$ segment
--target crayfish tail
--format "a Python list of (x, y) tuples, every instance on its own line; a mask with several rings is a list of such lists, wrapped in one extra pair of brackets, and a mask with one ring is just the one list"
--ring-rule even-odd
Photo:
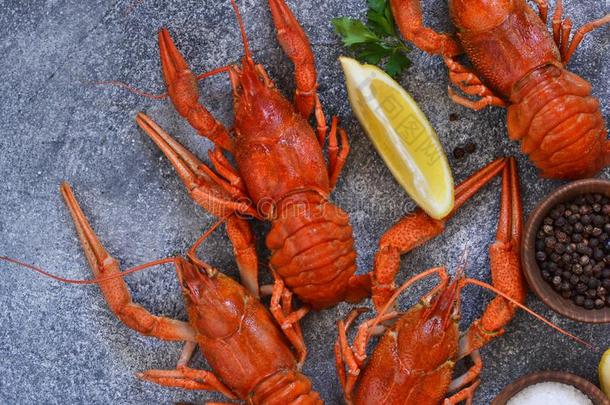
[(312, 385), (308, 378), (299, 372), (294, 370), (285, 370), (274, 374), (266, 379), (258, 385), (251, 397), (251, 403), (258, 405), (266, 405), (282, 403), (287, 404), (296, 403), (306, 405), (322, 405), (323, 403), (318, 393), (312, 389)]
[(608, 158), (607, 131), (600, 107), (599, 100), (591, 95), (591, 85), (585, 79), (558, 66), (548, 65), (539, 68), (520, 81), (515, 87), (510, 99), (515, 103), (508, 108), (508, 131), (511, 139), (521, 141), (521, 149), (541, 171), (542, 177), (561, 179), (575, 179), (593, 176), (610, 163)]
[[(284, 208), (273, 223), (272, 228), (267, 237), (267, 246), (272, 252), (270, 263), (287, 285), (302, 301), (316, 310), (330, 307), (344, 300), (348, 292), (350, 280), (356, 271), (356, 254), (354, 248), (353, 232), (347, 213), (329, 202), (299, 202)], [(363, 294), (367, 289), (366, 278), (361, 280), (351, 280), (357, 283), (362, 282)]]

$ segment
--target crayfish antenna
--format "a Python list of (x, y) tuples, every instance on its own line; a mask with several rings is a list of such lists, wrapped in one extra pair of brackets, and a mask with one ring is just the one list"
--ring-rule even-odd
[[(379, 320), (394, 306), (395, 302), (400, 295), (407, 289), (418, 281), (422, 279), (426, 278), (431, 275), (436, 274), (442, 278), (445, 273), (445, 268), (432, 268), (412, 277), (399, 287), (378, 314), (376, 319)], [(378, 321), (375, 321), (375, 327), (378, 323)]]
[(468, 262), (469, 250), (467, 246), (463, 251), (458, 260), (458, 264), (455, 276), (455, 278), (460, 279), (465, 277), (466, 271), (465, 272)]
[(231, 0), (231, 4), (234, 10), (239, 26), (243, 44), (244, 48), (245, 56), (248, 61), (252, 61), (249, 45), (242, 16), (236, 3), (236, 0)]
[(176, 259), (174, 257), (162, 259), (147, 263), (131, 268), (120, 273), (98, 278), (85, 280), (71, 279), (55, 275), (47, 271), (28, 263), (12, 258), (5, 256), (0, 256), (0, 261), (4, 261), (27, 269), (46, 277), (66, 284), (85, 285), (92, 285), (101, 283), (110, 280), (126, 276), (155, 266), (164, 264), (175, 263)]
[(114, 80), (107, 80), (105, 81), (97, 81), (91, 82), (91, 85), (98, 86), (102, 86), (106, 85), (120, 88), (124, 89), (133, 94), (146, 98), (154, 100), (162, 100), (167, 99), (168, 95), (167, 92), (157, 94), (148, 92), (137, 88), (125, 82)]
[[(157, 260), (139, 265), (126, 270), (119, 273), (97, 278), (85, 280), (71, 279), (55, 275), (45, 270), (23, 261), (5, 256), (0, 256), (0, 261), (8, 262), (27, 269), (46, 277), (66, 284), (85, 285), (92, 285), (119, 278), (136, 273), (155, 266), (166, 264), (175, 264), (177, 259), (178, 258), (172, 257)], [(214, 231), (223, 223), (225, 222), (225, 219), (221, 219), (214, 224), (202, 237), (201, 240), (208, 236)]]
[(598, 349), (597, 347), (586, 341), (568, 332), (524, 305), (515, 300), (506, 294), (500, 291), (489, 284), (479, 280), (468, 278), (463, 280), (462, 287), (468, 284), (473, 284), (488, 290), (502, 297), (524, 311), (546, 324), (560, 333), (571, 338), (586, 347), (594, 351)]

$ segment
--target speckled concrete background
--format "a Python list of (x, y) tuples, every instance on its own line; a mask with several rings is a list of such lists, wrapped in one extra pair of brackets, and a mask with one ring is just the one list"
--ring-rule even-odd
[[(104, 244), (126, 267), (184, 251), (215, 220), (191, 201), (168, 162), (135, 125), (133, 118), (138, 111), (145, 111), (201, 157), (210, 145), (181, 120), (167, 101), (152, 101), (116, 88), (90, 85), (95, 80), (121, 80), (151, 91), (163, 91), (156, 40), (157, 30), (167, 25), (196, 71), (208, 70), (238, 60), (242, 52), (237, 26), (228, 1), (205, 2), (201, 1), (75, 1), (58, 0), (41, 2), (0, 1), (0, 72), (0, 179), (0, 253), (37, 264), (64, 277), (85, 278), (91, 276), (57, 187), (63, 179), (72, 183), (85, 211)], [(220, 397), (207, 393), (162, 388), (135, 379), (134, 373), (148, 368), (174, 368), (182, 346), (141, 336), (121, 324), (108, 309), (97, 287), (65, 286), (13, 266), (0, 263), (0, 403), (170, 404), (180, 401), (199, 403)], [(337, 58), (343, 51), (329, 23), (332, 16), (363, 16), (365, 0), (289, 2), (311, 39), (317, 59), (321, 97), (328, 113), (340, 116), (350, 136), (352, 153), (332, 199), (350, 213), (357, 243), (359, 272), (370, 270), (374, 251), (381, 233), (414, 206), (388, 172), (350, 112)], [(497, 156), (518, 153), (518, 146), (506, 139), (505, 111), (490, 108), (478, 114), (452, 104), (446, 95), (447, 76), (440, 59), (413, 51), (414, 67), (400, 79), (428, 116), (448, 152), (470, 140), (478, 144), (478, 152), (459, 162), (449, 157), (457, 182)], [(599, 353), (588, 351), (520, 312), (508, 328), (508, 333), (482, 350), (485, 366), (475, 403), (486, 404), (511, 380), (536, 370), (568, 370), (595, 382)], [(489, 280), (487, 249), (494, 236), (499, 204), (499, 181), (495, 180), (451, 221), (445, 234), (404, 257), (399, 279), (436, 265), (454, 266), (464, 248), (470, 249), (469, 276)], [(348, 312), (347, 304), (308, 316), (303, 324), (310, 354), (304, 370), (329, 404), (340, 404), (340, 390), (333, 364), (334, 321)], [(276, 42), (265, 1), (247, 0), (240, 2), (255, 55), (286, 95), (292, 92), (292, 68)], [(137, 274), (127, 279), (135, 300), (153, 312), (184, 319), (185, 315), (174, 272), (158, 270)], [(570, 67), (593, 83), (594, 94), (602, 100), (604, 116), (608, 118), (610, 35), (607, 27), (592, 34), (578, 51)], [(528, 305), (570, 331), (601, 346), (610, 347), (609, 327), (573, 323), (551, 312), (537, 298), (529, 296)], [(202, 86), (202, 101), (227, 124), (231, 121), (230, 89), (225, 77), (209, 79)], [(538, 179), (533, 167), (519, 157), (526, 215), (545, 194), (561, 183)], [(221, 232), (208, 241), (202, 255), (215, 265), (235, 276), (230, 247)], [(566, 9), (576, 26), (610, 11), (607, 1), (567, 1)], [(464, 295), (464, 325), (478, 315), (490, 298), (488, 293), (469, 287)], [(449, 29), (446, 1), (438, 0), (427, 6), (427, 18), (434, 27)], [(405, 298), (404, 306), (415, 301), (416, 293)], [(452, 112), (460, 117), (456, 122), (447, 118)], [(199, 356), (193, 365), (206, 367)]]

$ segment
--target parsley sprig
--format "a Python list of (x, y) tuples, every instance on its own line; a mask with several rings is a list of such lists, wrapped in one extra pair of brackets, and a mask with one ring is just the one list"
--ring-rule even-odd
[(334, 18), (332, 22), (336, 31), (341, 37), (344, 45), (354, 52), (360, 61), (382, 67), (390, 76), (395, 77), (412, 64), (406, 54), (411, 50), (398, 36), (388, 0), (367, 0), (368, 5), (367, 20), (366, 24), (359, 20), (346, 17)]

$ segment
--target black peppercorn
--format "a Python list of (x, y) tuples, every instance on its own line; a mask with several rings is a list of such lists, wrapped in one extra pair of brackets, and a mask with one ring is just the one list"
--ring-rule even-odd
[(564, 244), (568, 243), (570, 239), (566, 233), (561, 231), (558, 231), (556, 234), (557, 239), (560, 243)]
[(592, 299), (588, 298), (586, 298), (584, 302), (584, 307), (587, 309), (593, 309), (594, 307), (594, 301)]
[(465, 153), (464, 149), (460, 147), (456, 147), (453, 152), (454, 157), (459, 160), (465, 157)]
[(578, 275), (582, 274), (583, 270), (582, 266), (579, 264), (574, 264), (571, 268), (572, 272), (577, 275)]
[(584, 275), (588, 276), (588, 277), (592, 276), (593, 271), (592, 270), (592, 266), (589, 264), (583, 267), (583, 271)]
[(600, 286), (601, 283), (600, 282), (597, 278), (593, 278), (593, 277), (589, 279), (588, 286), (591, 289), (595, 289)]

